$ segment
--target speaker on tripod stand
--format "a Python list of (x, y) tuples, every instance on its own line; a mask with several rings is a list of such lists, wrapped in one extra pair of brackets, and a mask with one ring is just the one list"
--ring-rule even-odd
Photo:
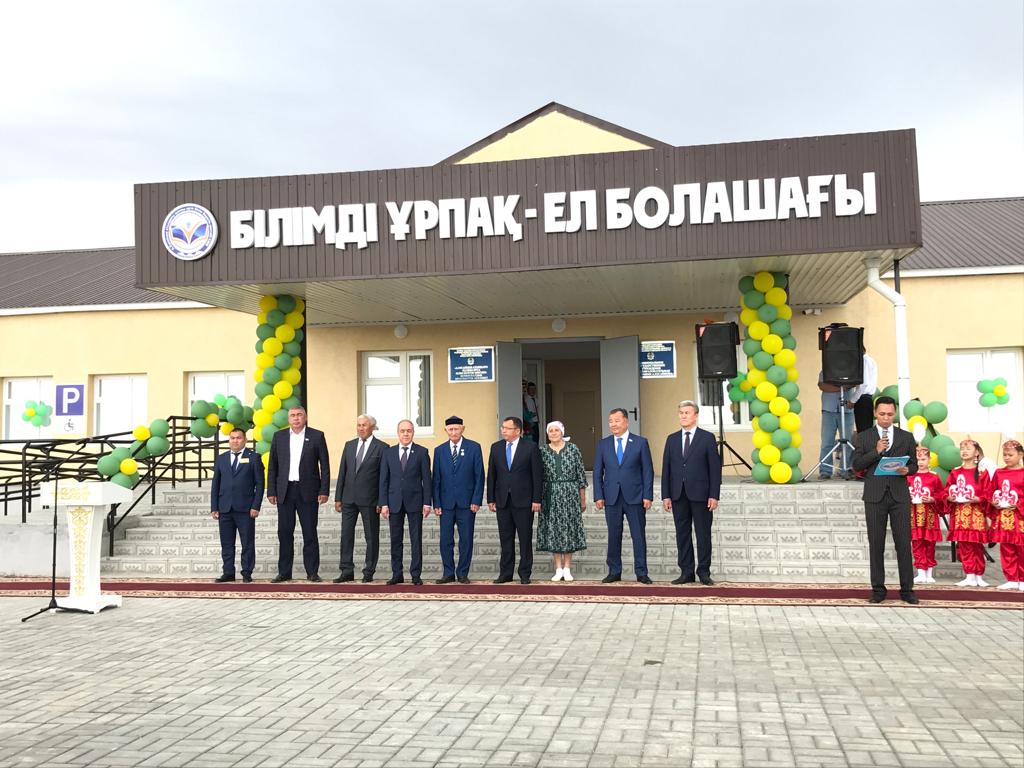
[(724, 402), (722, 382), (737, 375), (736, 351), (740, 338), (737, 324), (733, 322), (699, 324), (695, 326), (697, 349), (698, 372), (702, 403), (717, 408), (719, 454), (723, 464), (726, 449), (749, 470), (751, 465), (727, 443), (724, 433), (723, 408)]

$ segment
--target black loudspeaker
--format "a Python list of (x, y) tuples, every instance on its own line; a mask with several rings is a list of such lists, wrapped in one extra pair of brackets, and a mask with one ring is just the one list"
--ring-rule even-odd
[(737, 373), (736, 347), (739, 343), (739, 330), (735, 322), (695, 325), (698, 365), (698, 376), (702, 379), (726, 379), (735, 377)]
[(724, 405), (723, 390), (723, 379), (699, 379), (700, 401), (700, 405), (715, 407)]
[(826, 383), (844, 387), (856, 386), (863, 382), (863, 328), (844, 326), (831, 326), (819, 329), (819, 346), (822, 358), (822, 379)]

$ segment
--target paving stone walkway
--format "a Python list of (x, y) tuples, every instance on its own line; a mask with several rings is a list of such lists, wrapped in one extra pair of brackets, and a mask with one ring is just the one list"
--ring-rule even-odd
[(1018, 611), (807, 607), (591, 605), (587, 604), (333, 602), (293, 600), (128, 599), (124, 607), (95, 616), (44, 614), (22, 625), (18, 620), (42, 605), (37, 598), (0, 598), (0, 766), (228, 766), (355, 767), (537, 766), (595, 768), (626, 766), (1024, 766), (1024, 615)]

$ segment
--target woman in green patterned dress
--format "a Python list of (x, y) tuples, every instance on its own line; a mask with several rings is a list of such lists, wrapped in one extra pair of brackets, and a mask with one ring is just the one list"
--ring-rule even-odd
[(544, 474), (543, 502), (539, 516), (537, 549), (553, 553), (555, 573), (551, 581), (574, 581), (571, 572), (572, 554), (586, 548), (586, 538), (583, 523), (583, 512), (586, 507), (586, 495), (587, 481), (581, 455), (579, 449), (565, 438), (565, 427), (560, 421), (553, 421), (547, 425), (548, 445), (540, 447)]

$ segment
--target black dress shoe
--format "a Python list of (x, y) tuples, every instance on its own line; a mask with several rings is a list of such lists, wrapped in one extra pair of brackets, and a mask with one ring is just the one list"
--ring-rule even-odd
[(701, 584), (707, 586), (711, 586), (715, 584), (714, 580), (709, 576), (705, 577), (701, 575), (700, 580)]
[(354, 580), (354, 575), (349, 575), (343, 574), (331, 581), (336, 584), (341, 583), (352, 581)]
[(235, 582), (235, 575), (222, 575), (215, 580), (215, 583)]
[(456, 582), (456, 577), (453, 575), (449, 576), (445, 576), (435, 581), (436, 584), (447, 584)]
[(364, 575), (361, 580), (362, 583), (372, 583), (374, 579), (372, 575)]
[(646, 585), (652, 584), (652, 580), (646, 575), (638, 576), (637, 579), (638, 582)]
[(467, 577), (458, 577), (458, 582), (461, 584), (469, 584), (471, 583), (469, 578)]
[(243, 583), (251, 583), (254, 581), (253, 580), (251, 576), (252, 575), (244, 574), (242, 578)]
[(318, 574), (314, 574), (310, 576), (309, 576), (307, 580), (314, 583), (322, 582), (323, 580)]
[(886, 596), (884, 593), (873, 593), (869, 599), (869, 603), (876, 604), (880, 603), (884, 601)]
[(422, 586), (423, 582), (421, 578), (415, 577), (417, 578), (413, 578), (411, 583), (415, 586)]
[(291, 576), (284, 576), (278, 573), (272, 580), (271, 578), (271, 583), (279, 583), (291, 581)]
[(493, 584), (501, 584), (508, 583), (512, 581), (511, 577), (504, 578), (499, 577), (492, 581)]
[(393, 577), (387, 581), (385, 585), (392, 586), (404, 583), (404, 577)]
[(521, 577), (520, 579), (520, 583), (524, 585), (527, 585), (531, 583), (531, 579), (528, 577)]
[(694, 576), (681, 576), (671, 581), (671, 584), (676, 585), (680, 585), (689, 583), (693, 583), (697, 580)]
[(901, 593), (900, 598), (905, 603), (912, 605), (918, 605), (920, 600), (913, 591), (905, 593)]
[(621, 581), (621, 574), (608, 574), (602, 579), (602, 583), (610, 583), (617, 582)]

